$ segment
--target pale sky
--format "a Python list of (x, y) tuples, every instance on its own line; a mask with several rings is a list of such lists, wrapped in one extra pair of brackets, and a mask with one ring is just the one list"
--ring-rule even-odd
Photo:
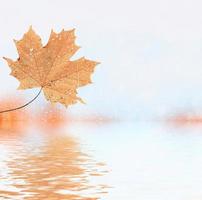
[[(17, 58), (17, 53), (12, 39), (20, 39), (31, 24), (40, 36), (41, 35), (45, 45), (48, 39), (51, 28), (59, 32), (63, 28), (67, 29), (76, 28), (77, 44), (82, 46), (81, 50), (76, 54), (74, 58), (84, 56), (90, 59), (102, 62), (97, 68), (93, 77), (94, 84), (81, 89), (79, 91), (80, 96), (84, 98), (88, 105), (74, 105), (69, 110), (74, 113), (98, 113), (116, 116), (138, 118), (152, 116), (165, 115), (183, 110), (202, 112), (202, 17), (201, 12), (202, 2), (194, 0), (190, 1), (184, 0), (143, 0), (139, 1), (135, 0), (126, 0), (122, 1), (108, 0), (97, 1), (89, 0), (72, 1), (66, 0), (41, 0), (28, 1), (22, 0), (14, 1), (9, 0), (1, 2), (0, 11), (0, 57), (6, 56), (12, 58)], [(9, 69), (3, 59), (0, 59), (0, 94), (2, 97), (14, 94), (22, 97), (25, 96), (29, 99), (37, 92), (36, 90), (24, 91), (16, 91), (19, 82), (9, 75)], [(42, 96), (40, 101), (46, 103)]]

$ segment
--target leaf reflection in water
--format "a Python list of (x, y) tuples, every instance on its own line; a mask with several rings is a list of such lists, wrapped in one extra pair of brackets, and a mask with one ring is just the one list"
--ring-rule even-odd
[(15, 149), (11, 145), (12, 152), (8, 155), (11, 159), (0, 161), (0, 166), (5, 165), (7, 166), (7, 175), (2, 176), (0, 172), (0, 199), (12, 199), (19, 200), (17, 199), (36, 200), (46, 199), (53, 200), (95, 200), (100, 199), (99, 195), (106, 193), (106, 187), (102, 185), (91, 185), (90, 182), (91, 178), (102, 175), (107, 172), (100, 170), (103, 166), (98, 164), (86, 154), (82, 153), (76, 140), (69, 135), (63, 136), (55, 136), (48, 139), (41, 147), (37, 147), (37, 151), (28, 150), (19, 143), (17, 142)]

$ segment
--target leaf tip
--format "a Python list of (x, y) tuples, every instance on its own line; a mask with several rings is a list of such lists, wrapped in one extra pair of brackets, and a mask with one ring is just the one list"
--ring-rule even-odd
[(18, 41), (15, 39), (13, 39), (13, 41), (16, 45)]
[(78, 101), (81, 103), (86, 105), (86, 103), (82, 98), (78, 98)]
[(12, 60), (6, 57), (3, 57), (4, 60), (9, 64), (11, 61)]
[(50, 38), (49, 39), (55, 36), (56, 34), (53, 29), (54, 28), (51, 29)]
[(20, 84), (17, 88), (17, 90), (21, 90), (22, 89)]
[(98, 61), (94, 61), (95, 65), (98, 65), (102, 63)]
[(82, 47), (78, 45), (77, 46), (76, 44), (76, 48), (79, 49)]
[(74, 28), (69, 31), (75, 32), (76, 29)]
[(30, 24), (29, 29), (27, 33), (28, 34), (33, 33), (31, 34), (36, 34), (34, 30), (32, 24), (31, 26)]
[(75, 37), (76, 37), (75, 34), (75, 30), (77, 29), (74, 28), (68, 31), (68, 32), (74, 36)]
[(33, 30), (33, 28), (31, 24), (29, 27), (29, 31), (32, 30)]

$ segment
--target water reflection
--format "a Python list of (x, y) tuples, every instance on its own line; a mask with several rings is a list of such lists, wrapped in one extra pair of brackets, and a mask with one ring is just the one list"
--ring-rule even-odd
[(50, 136), (39, 134), (31, 133), (22, 139), (13, 137), (9, 140), (2, 139), (0, 142), (0, 149), (1, 153), (0, 160), (0, 199), (15, 199), (38, 200), (45, 199), (56, 200), (60, 199), (71, 200), (95, 200), (99, 199), (99, 195), (106, 192), (104, 185), (95, 184), (91, 185), (91, 178), (103, 175), (104, 171), (100, 170), (103, 166), (98, 164), (86, 154), (81, 152), (80, 147), (76, 139), (69, 135), (54, 135)]

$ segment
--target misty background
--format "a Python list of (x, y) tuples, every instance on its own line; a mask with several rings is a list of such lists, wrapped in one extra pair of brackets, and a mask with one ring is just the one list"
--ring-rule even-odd
[[(81, 48), (72, 59), (84, 56), (87, 58), (101, 62), (97, 67), (92, 77), (94, 84), (79, 89), (79, 96), (83, 98), (87, 103), (87, 105), (77, 104), (68, 108), (69, 112), (78, 115), (98, 114), (125, 119), (141, 119), (156, 118), (168, 116), (173, 113), (187, 112), (202, 113), (202, 17), (201, 12), (202, 2), (198, 0), (186, 1), (188, 0), (155, 0), (151, 1), (147, 0), (138, 1), (126, 0), (122, 1), (108, 0), (97, 1), (87, 0), (83, 1), (71, 0), (38, 0), (30, 1), (22, 0), (14, 1), (9, 0), (5, 1), (1, 1), (0, 10), (0, 57), (7, 57), (16, 59), (18, 55), (14, 44), (13, 39), (20, 39), (32, 24), (34, 30), (41, 36), (45, 45), (47, 41), (52, 28), (58, 32), (63, 28), (67, 30), (75, 27), (77, 38), (76, 42)], [(37, 93), (37, 89), (22, 91), (15, 91), (19, 84), (16, 79), (9, 75), (10, 71), (5, 61), (0, 58), (0, 97), (2, 98), (15, 96), (24, 97), (28, 100), (32, 98)], [(35, 104), (31, 105), (32, 109), (40, 105), (44, 105), (48, 104), (42, 94), (40, 98)]]

